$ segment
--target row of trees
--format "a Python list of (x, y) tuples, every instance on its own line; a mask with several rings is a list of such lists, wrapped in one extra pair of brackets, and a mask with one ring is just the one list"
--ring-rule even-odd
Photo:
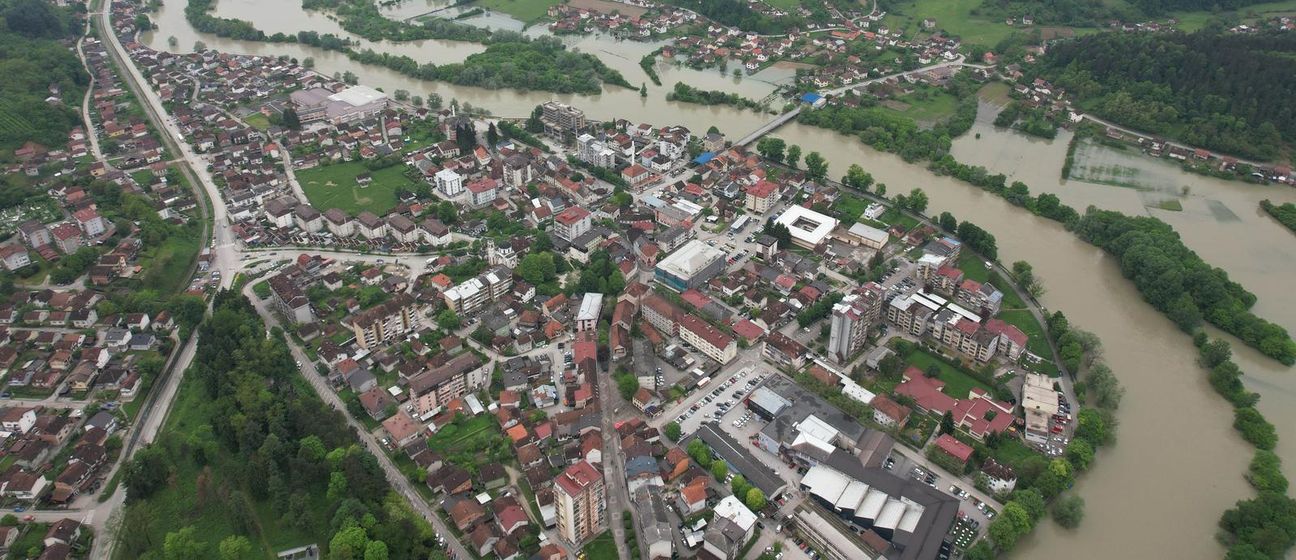
[(1245, 477), (1257, 492), (1257, 497), (1239, 501), (1222, 515), (1219, 524), (1222, 531), (1221, 538), (1229, 548), (1228, 558), (1251, 560), (1282, 558), (1296, 542), (1296, 501), (1286, 495), (1288, 482), (1281, 469), (1280, 459), (1272, 452), (1278, 437), (1275, 429), (1255, 407), (1260, 396), (1247, 390), (1241, 382), (1241, 371), (1233, 360), (1230, 346), (1226, 341), (1210, 338), (1201, 330), (1193, 336), (1199, 354), (1198, 363), (1208, 371), (1208, 378), (1216, 391), (1230, 401), (1235, 410), (1234, 428), (1257, 449)]
[(1078, 236), (1114, 255), (1120, 263), (1123, 275), (1132, 279), (1146, 301), (1165, 314), (1185, 331), (1192, 331), (1204, 320), (1237, 337), (1245, 343), (1286, 365), (1296, 364), (1296, 344), (1284, 328), (1256, 316), (1248, 310), (1256, 301), (1255, 296), (1230, 279), (1225, 271), (1209, 265), (1183, 244), (1179, 236), (1169, 225), (1151, 217), (1130, 217), (1117, 212), (1091, 209), (1076, 223), (1075, 230)]
[[(289, 530), (323, 544), (329, 559), (426, 558), (435, 552), (435, 534), (389, 487), (376, 458), (356, 445), (342, 415), (325, 407), (316, 395), (297, 382), (294, 362), (278, 329), (268, 338), (264, 325), (248, 301), (230, 291), (216, 295), (213, 314), (203, 326), (196, 358), (180, 394), (185, 413), (166, 426), (157, 443), (141, 449), (125, 468), (123, 481), (129, 490), (119, 546), (126, 557), (148, 559), (220, 557), (228, 549), (238, 549), (237, 558), (250, 554), (240, 542), (264, 543), (263, 534)], [(192, 527), (215, 528), (213, 532), (197, 533)]]

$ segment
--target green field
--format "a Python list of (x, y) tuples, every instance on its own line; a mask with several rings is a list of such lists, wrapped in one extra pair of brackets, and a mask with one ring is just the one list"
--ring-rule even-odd
[(1252, 5), (1234, 11), (1214, 13), (1207, 11), (1193, 11), (1175, 12), (1171, 14), (1179, 20), (1179, 28), (1186, 32), (1196, 31), (1202, 29), (1213, 18), (1225, 16), (1236, 16), (1244, 22), (1248, 23), (1281, 15), (1296, 15), (1296, 0), (1283, 0), (1285, 1), (1272, 2)]
[[(405, 166), (397, 165), (371, 172), (360, 162), (349, 162), (318, 167), (297, 172), (296, 176), (312, 205), (322, 212), (331, 208), (338, 208), (354, 216), (366, 210), (381, 216), (397, 204), (396, 191), (401, 188), (412, 191), (418, 186), (404, 175)], [(369, 172), (373, 181), (365, 187), (357, 184), (356, 177)]]
[(917, 349), (906, 358), (907, 364), (924, 371), (933, 364), (941, 369), (938, 378), (945, 383), (942, 391), (948, 395), (961, 399), (967, 398), (969, 391), (973, 388), (978, 387), (989, 392), (993, 392), (990, 387), (957, 368), (951, 366), (925, 350)]
[(264, 115), (258, 112), (255, 112), (243, 118), (244, 122), (249, 126), (257, 130), (264, 131), (268, 129), (270, 125), (269, 119)]
[(883, 102), (882, 107), (887, 111), (910, 118), (922, 124), (931, 124), (949, 117), (955, 113), (958, 105), (958, 98), (942, 89), (930, 88), (897, 98), (892, 102)]
[(502, 12), (528, 24), (532, 23), (544, 17), (550, 7), (559, 3), (557, 0), (478, 0), (472, 4), (493, 11)]
[(964, 274), (964, 278), (973, 280), (983, 283), (990, 279), (990, 271), (984, 266), (984, 260), (968, 250), (960, 251), (960, 255), (956, 265)]
[(894, 6), (892, 13), (887, 16), (884, 22), (890, 28), (900, 28), (912, 33), (922, 33), (920, 26), (922, 19), (930, 17), (936, 20), (938, 30), (944, 30), (949, 34), (961, 38), (964, 43), (993, 47), (999, 42), (1013, 33), (1025, 28), (1009, 26), (999, 19), (992, 20), (981, 16), (972, 16), (971, 11), (982, 5), (982, 0), (915, 0)]
[(154, 289), (164, 294), (178, 293), (187, 287), (193, 262), (197, 257), (202, 243), (196, 226), (192, 226), (170, 237), (157, 247), (146, 249), (143, 256), (152, 259), (145, 268), (147, 272), (142, 276), (142, 283), (145, 288)]
[(615, 541), (610, 531), (606, 531), (596, 537), (583, 548), (581, 552), (584, 556), (585, 560), (616, 560), (619, 556), (617, 550)]

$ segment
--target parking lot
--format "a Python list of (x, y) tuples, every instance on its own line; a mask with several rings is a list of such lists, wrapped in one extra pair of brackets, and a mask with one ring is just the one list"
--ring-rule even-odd
[(726, 378), (714, 379), (707, 385), (697, 390), (704, 396), (673, 419), (681, 425), (682, 432), (686, 434), (695, 432), (703, 422), (727, 420), (731, 415), (735, 421), (746, 410), (741, 405), (743, 399), (762, 382), (770, 373), (758, 373), (754, 367), (745, 367)]

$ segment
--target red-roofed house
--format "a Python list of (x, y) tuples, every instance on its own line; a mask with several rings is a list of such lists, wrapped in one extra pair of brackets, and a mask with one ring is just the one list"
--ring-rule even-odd
[(733, 329), (735, 334), (746, 341), (749, 345), (753, 344), (765, 335), (766, 331), (758, 325), (749, 319), (743, 319), (734, 324)]
[(1028, 343), (1028, 337), (1018, 328), (999, 319), (991, 319), (983, 326), (986, 330), (999, 336), (1000, 340), (998, 348), (1000, 353), (1005, 354), (1009, 360), (1016, 361), (1025, 349)]
[(650, 181), (652, 177), (651, 171), (637, 163), (622, 170), (621, 175), (624, 180), (633, 188), (637, 188), (642, 186)]
[(973, 454), (973, 447), (959, 441), (949, 434), (943, 434), (937, 438), (935, 444), (938, 449), (961, 464), (966, 464)]
[(717, 362), (727, 365), (736, 355), (736, 341), (730, 336), (695, 315), (687, 314), (681, 317), (679, 324), (679, 335), (682, 340)]

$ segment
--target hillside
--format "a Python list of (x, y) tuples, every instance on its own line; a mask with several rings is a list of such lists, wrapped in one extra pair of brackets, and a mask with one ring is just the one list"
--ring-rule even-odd
[(1035, 71), (1075, 96), (1081, 108), (1119, 124), (1233, 155), (1272, 161), (1296, 138), (1296, 70), (1296, 34), (1220, 35), (1200, 32), (1191, 34), (1100, 34), (1054, 44)]
[(68, 130), (80, 123), (78, 110), (89, 80), (75, 54), (58, 40), (70, 41), (76, 36), (70, 13), (38, 0), (18, 0), (0, 3), (0, 72), (4, 79), (0, 81), (0, 152), (10, 152), (25, 142), (33, 141), (52, 147), (62, 146), (66, 142)]

